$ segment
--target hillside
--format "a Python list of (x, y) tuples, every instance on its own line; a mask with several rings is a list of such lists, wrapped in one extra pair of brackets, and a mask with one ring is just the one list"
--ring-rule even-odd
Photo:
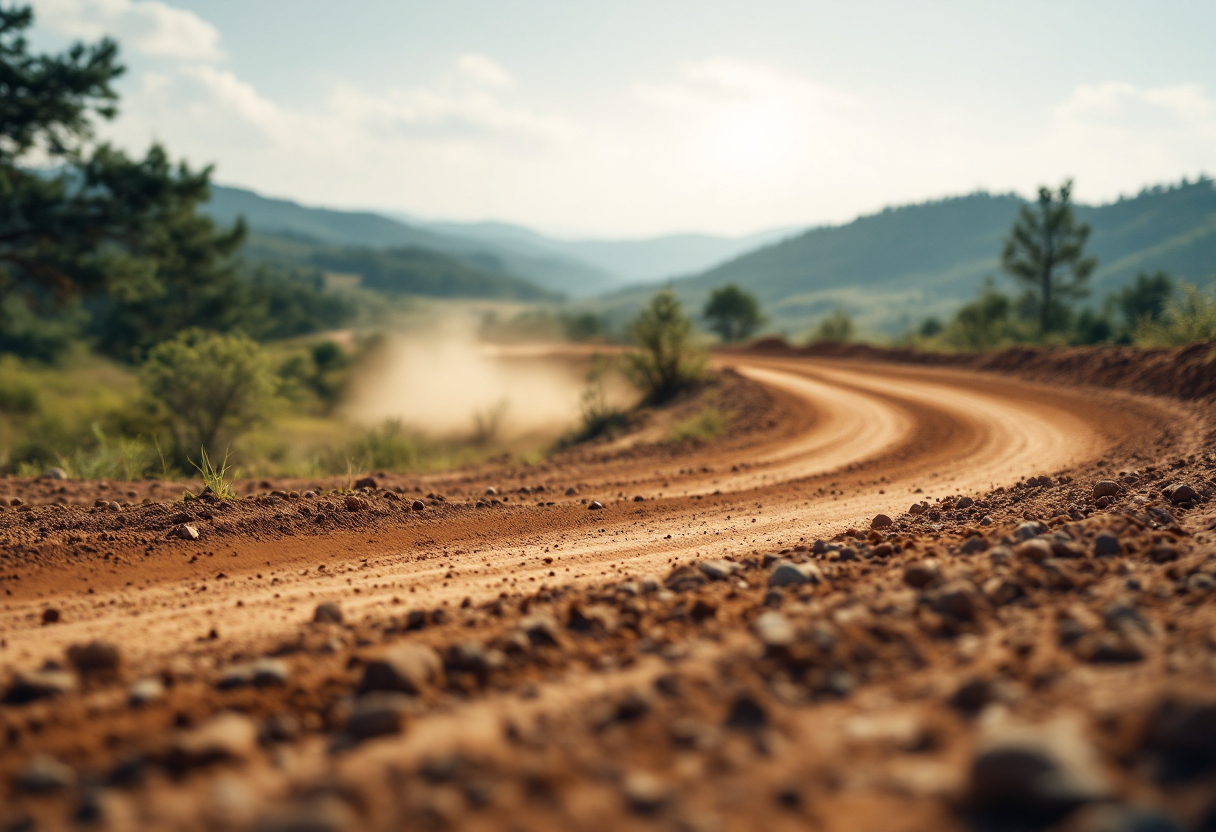
[(243, 251), (244, 256), (253, 263), (283, 264), (315, 268), (329, 273), (358, 276), (358, 285), (363, 288), (396, 294), (407, 294), (447, 298), (481, 298), (535, 301), (556, 299), (558, 295), (533, 283), (496, 271), (489, 270), (430, 249), (413, 246), (386, 248), (320, 245), (306, 238), (258, 233), (250, 234)]
[[(608, 274), (587, 264), (552, 252), (524, 250), (516, 246), (496, 245), (488, 241), (425, 229), (374, 213), (342, 211), (304, 206), (288, 200), (266, 198), (248, 190), (217, 185), (212, 187), (212, 198), (203, 210), (219, 222), (230, 223), (240, 216), (244, 217), (253, 231), (265, 237), (282, 238), (343, 250), (365, 249), (369, 252), (363, 259), (376, 259), (370, 251), (391, 249), (422, 249), (454, 259), (478, 272), (505, 278), (504, 286), (528, 283), (541, 288), (539, 293), (529, 290), (532, 295), (585, 297), (618, 287), (621, 283)], [(459, 269), (448, 267), (451, 273), (460, 273)], [(497, 292), (490, 297), (506, 296)]]
[[(711, 288), (734, 282), (754, 292), (761, 300), (773, 330), (796, 335), (837, 305), (851, 311), (870, 329), (894, 333), (929, 315), (949, 315), (963, 301), (974, 296), (987, 275), (1012, 288), (1000, 271), (998, 259), (1002, 243), (1022, 202), (1018, 196), (978, 194), (890, 209), (838, 226), (817, 228), (734, 259), (702, 273), (671, 283), (690, 308), (699, 309)], [(1091, 281), (1096, 300), (1132, 280), (1138, 272), (1162, 269), (1179, 278), (1203, 283), (1216, 273), (1216, 189), (1210, 179), (1194, 183), (1148, 190), (1137, 196), (1101, 206), (1078, 206), (1078, 216), (1094, 228), (1089, 249), (1101, 262)], [(617, 294), (608, 302), (614, 318), (622, 319), (645, 300), (646, 293), (636, 291)]]

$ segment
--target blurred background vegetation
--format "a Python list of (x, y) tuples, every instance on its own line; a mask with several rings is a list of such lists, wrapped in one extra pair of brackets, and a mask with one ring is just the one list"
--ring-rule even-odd
[[(477, 314), (479, 339), (497, 344), (559, 342), (638, 347), (618, 361), (593, 360), (569, 442), (608, 436), (630, 424), (631, 415), (604, 398), (604, 377), (628, 372), (646, 404), (662, 404), (697, 386), (708, 345), (775, 333), (797, 341), (867, 341), (934, 350), (987, 350), (1015, 344), (1171, 346), (1216, 338), (1216, 188), (1208, 177), (1153, 188), (1104, 206), (1074, 205), (1069, 182), (1041, 189), (1036, 199), (982, 193), (889, 209), (844, 225), (797, 231), (782, 228), (738, 239), (686, 234), (636, 241), (569, 241), (498, 223), (426, 223), (374, 214), (310, 208), (211, 183), (211, 168), (194, 169), (155, 144), (141, 157), (132, 157), (96, 138), (96, 128), (118, 111), (119, 46), (106, 38), (52, 54), (34, 53), (24, 39), (33, 17), (29, 8), (0, 6), (0, 62), (6, 93), (0, 103), (0, 472), (36, 475), (53, 466), (75, 477), (130, 479), (186, 473), (204, 448), (217, 460), (232, 448), (244, 473), (310, 475), (361, 470), (437, 468), (501, 454), (499, 409), (477, 411), (468, 438), (438, 440), (396, 420), (369, 427), (349, 420), (341, 408), (352, 381), (384, 347), (383, 335), (457, 311)], [(707, 411), (672, 428), (672, 442), (711, 437), (724, 431), (725, 414)]]

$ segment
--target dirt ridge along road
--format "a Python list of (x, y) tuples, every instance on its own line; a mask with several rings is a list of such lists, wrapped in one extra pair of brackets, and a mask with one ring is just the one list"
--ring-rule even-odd
[[(659, 573), (697, 556), (772, 550), (809, 537), (825, 537), (849, 524), (858, 525), (878, 509), (895, 515), (919, 487), (932, 496), (982, 490), (992, 484), (1012, 483), (1019, 473), (1059, 471), (1108, 455), (1120, 458), (1159, 452), (1163, 445), (1185, 454), (1197, 439), (1184, 409), (1173, 404), (1110, 393), (1056, 389), (963, 373), (822, 362), (739, 360), (741, 373), (802, 399), (815, 414), (797, 440), (772, 449), (753, 448), (742, 458), (713, 460), (716, 471), (679, 484), (691, 494), (642, 502), (609, 502), (601, 512), (589, 512), (581, 503), (447, 514), (400, 530), (381, 522), (370, 541), (362, 531), (246, 543), (224, 539), (222, 549), (237, 551), (231, 578), (212, 579), (204, 596), (195, 580), (183, 586), (177, 578), (141, 591), (137, 604), (124, 589), (92, 595), (90, 608), (50, 595), (8, 601), (1, 618), (9, 667), (25, 667), (61, 653), (67, 644), (98, 636), (121, 644), (133, 668), (148, 670), (172, 657), (180, 663), (223, 656), (219, 664), (262, 653), (300, 627), (316, 601), (339, 597), (351, 620), (391, 612), (394, 597), (410, 607), (430, 609), (468, 597), (475, 603), (496, 597), (504, 585), (515, 592), (566, 583), (593, 585), (629, 574)], [(295, 572), (274, 584), (244, 582), (247, 558), (270, 549)], [(641, 462), (629, 485), (640, 493), (666, 491), (668, 477)], [(53, 602), (64, 608), (66, 621), (53, 627), (38, 627), (35, 613)], [(219, 543), (206, 539), (176, 546), (180, 554)], [(217, 641), (199, 637), (209, 624), (223, 631)], [(736, 478), (719, 472), (727, 465), (741, 466)], [(330, 564), (329, 575), (315, 571), (320, 563)], [(116, 595), (127, 608), (111, 611)], [(223, 551), (211, 562), (226, 568)], [(608, 482), (621, 484), (619, 468)], [(583, 481), (595, 475), (584, 467)]]

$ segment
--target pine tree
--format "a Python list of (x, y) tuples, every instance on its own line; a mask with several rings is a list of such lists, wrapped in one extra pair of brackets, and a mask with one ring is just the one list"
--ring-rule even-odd
[(726, 342), (742, 340), (750, 336), (763, 321), (758, 301), (754, 296), (735, 285), (731, 284), (713, 290), (702, 314), (711, 322), (711, 328)]
[(1076, 221), (1071, 200), (1072, 180), (1067, 180), (1056, 192), (1047, 187), (1040, 187), (1037, 203), (1023, 206), (1006, 240), (1002, 256), (1002, 268), (1027, 286), (1042, 334), (1050, 333), (1066, 315), (1065, 300), (1085, 297), (1087, 293), (1086, 282), (1097, 264), (1096, 258), (1084, 256), (1084, 248), (1090, 233), (1090, 226)]

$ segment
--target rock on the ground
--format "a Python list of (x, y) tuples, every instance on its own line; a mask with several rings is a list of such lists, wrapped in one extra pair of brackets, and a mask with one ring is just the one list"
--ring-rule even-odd
[(173, 747), (172, 760), (176, 768), (188, 769), (222, 761), (243, 760), (251, 756), (257, 747), (258, 731), (256, 723), (249, 716), (232, 712), (224, 712), (212, 718), (195, 728), (184, 731), (179, 735)]
[(438, 653), (431, 647), (419, 644), (404, 644), (389, 649), (379, 656), (366, 662), (359, 688), (361, 693), (376, 691), (395, 691), (417, 695), (439, 680), (443, 670), (443, 662)]
[(769, 576), (768, 587), (777, 587), (808, 584), (820, 584), (823, 580), (822, 572), (813, 564), (796, 564), (792, 562), (783, 560), (776, 563)]
[(133, 683), (128, 690), (128, 704), (135, 709), (160, 701), (164, 696), (165, 690), (164, 686), (159, 679), (151, 678), (144, 678)]
[(184, 540), (196, 540), (200, 537), (198, 530), (194, 525), (183, 523), (173, 528), (168, 536)]
[(121, 655), (116, 645), (107, 642), (93, 641), (88, 643), (72, 645), (66, 651), (67, 658), (71, 665), (83, 676), (94, 674), (111, 673), (117, 671), (121, 663)]
[(343, 613), (340, 605), (336, 602), (321, 602), (316, 606), (312, 620), (316, 623), (339, 624), (343, 623)]
[(964, 579), (958, 579), (949, 582), (930, 594), (930, 604), (936, 612), (949, 616), (959, 621), (974, 621), (979, 615), (986, 603), (983, 595), (972, 582)]
[(1174, 505), (1193, 501), (1198, 499), (1198, 492), (1188, 483), (1179, 482), (1168, 485), (1163, 491), (1164, 496)]
[(588, 505), (588, 510), (599, 510), (603, 509), (603, 505), (600, 501), (596, 500), (592, 500)]
[(1117, 535), (1113, 533), (1104, 531), (1099, 533), (1094, 539), (1093, 548), (1093, 554), (1097, 557), (1102, 557), (1117, 556), (1123, 554), (1123, 548)]
[(36, 794), (45, 794), (59, 791), (69, 788), (75, 783), (76, 773), (70, 766), (46, 755), (37, 755), (16, 776), (14, 784), (18, 790)]
[(752, 626), (757, 636), (764, 645), (769, 648), (780, 648), (790, 646), (796, 639), (796, 632), (794, 626), (786, 616), (774, 609), (763, 613), (756, 619)]
[(889, 527), (893, 523), (892, 518), (884, 514), (878, 514), (871, 520), (870, 527), (872, 529), (881, 529)]
[(1120, 487), (1117, 482), (1110, 480), (1101, 480), (1094, 484), (1092, 491), (1092, 497), (1096, 500), (1105, 497), (1117, 497), (1120, 491)]
[(739, 565), (730, 561), (719, 559), (710, 559), (699, 563), (700, 571), (712, 580), (724, 580), (730, 577), (740, 569)]
[(915, 588), (924, 588), (940, 578), (941, 572), (938, 562), (931, 557), (924, 560), (910, 563), (905, 566), (903, 576), (905, 583)]
[(410, 698), (401, 692), (381, 690), (366, 694), (357, 699), (344, 727), (347, 734), (355, 740), (362, 740), (374, 737), (400, 733), (404, 729), (411, 706)]
[(1097, 764), (1095, 751), (1072, 723), (1063, 722), (1050, 726), (1022, 727), (999, 726), (981, 740), (972, 762), (967, 797), (970, 810), (982, 817), (1033, 826), (1052, 823), (1080, 806), (1109, 798), (1110, 789), (1106, 776)]
[(69, 671), (52, 669), (18, 673), (2, 698), (5, 704), (24, 704), (46, 698), (68, 694), (76, 689), (77, 683), (75, 675)]

